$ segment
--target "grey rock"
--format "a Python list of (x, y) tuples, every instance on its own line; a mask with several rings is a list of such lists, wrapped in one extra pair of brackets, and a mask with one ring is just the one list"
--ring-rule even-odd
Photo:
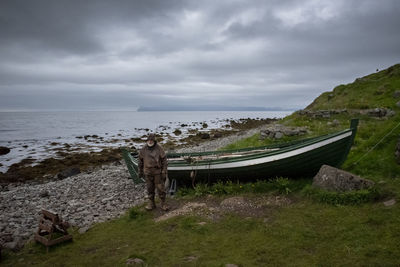
[(203, 133), (200, 135), (201, 139), (210, 139), (210, 134), (207, 133)]
[(86, 226), (81, 228), (77, 231), (81, 234), (82, 234), (86, 233), (89, 229), (91, 227), (88, 226)]
[(197, 260), (198, 257), (196, 256), (187, 256), (183, 259), (187, 262), (192, 262), (196, 260)]
[(275, 139), (281, 139), (283, 137), (283, 133), (279, 132), (276, 132), (274, 136)]
[(330, 191), (343, 192), (355, 190), (365, 189), (370, 187), (374, 185), (374, 182), (360, 177), (350, 173), (327, 165), (323, 165), (317, 174), (313, 179), (312, 186)]
[(24, 244), (24, 240), (20, 237), (15, 237), (13, 241), (10, 242), (4, 243), (3, 247), (9, 249), (13, 251), (18, 251), (23, 248)]
[(223, 136), (222, 133), (218, 132), (215, 132), (213, 136), (213, 138), (221, 138)]
[(396, 90), (393, 94), (394, 99), (395, 98), (399, 98), (400, 96), (400, 90)]
[(44, 190), (39, 193), (39, 197), (44, 198), (45, 197), (49, 197), (49, 192), (46, 190)]
[(70, 167), (72, 168), (68, 168), (58, 174), (57, 177), (59, 179), (65, 179), (65, 178), (79, 174), (81, 172), (79, 167)]
[(383, 202), (384, 206), (392, 206), (396, 204), (396, 200), (394, 199), (390, 199), (390, 200)]
[(399, 100), (396, 104), (397, 107), (400, 107), (400, 102)]
[(4, 155), (9, 153), (11, 151), (10, 148), (2, 146), (0, 146), (0, 155)]
[(278, 124), (274, 124), (276, 125), (269, 126), (266, 128), (261, 130), (260, 133), (260, 139), (263, 140), (266, 138), (276, 139), (280, 139), (284, 136), (292, 136), (303, 135), (307, 133), (307, 129), (304, 127), (289, 127)]
[(142, 259), (138, 258), (131, 258), (126, 261), (126, 265), (133, 265), (144, 266), (145, 263)]
[(373, 109), (369, 109), (365, 111), (361, 111), (360, 113), (362, 114), (365, 113), (370, 116), (372, 117), (376, 117), (380, 118), (385, 117), (390, 117), (395, 115), (396, 114), (393, 110), (384, 108), (375, 108)]
[(13, 237), (11, 233), (2, 233), (0, 236), (0, 243), (3, 243), (12, 242), (14, 238)]

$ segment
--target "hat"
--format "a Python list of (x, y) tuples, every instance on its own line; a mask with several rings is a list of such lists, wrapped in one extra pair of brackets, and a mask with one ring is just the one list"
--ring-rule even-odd
[(151, 132), (148, 136), (146, 141), (153, 140), (151, 141), (156, 141), (156, 138), (154, 134), (152, 133)]

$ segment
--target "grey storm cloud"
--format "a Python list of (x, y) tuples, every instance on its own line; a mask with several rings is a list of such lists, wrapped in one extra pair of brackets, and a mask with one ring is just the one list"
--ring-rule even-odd
[(279, 106), (289, 108), (303, 108), (322, 92), (330, 90), (338, 84), (351, 82), (357, 77), (400, 62), (400, 2), (396, 0), (336, 1), (168, 1), (162, 0), (130, 1), (126, 0), (106, 1), (37, 0), (33, 1), (1, 0), (0, 8), (0, 109), (87, 109), (132, 109), (141, 105), (200, 105)]

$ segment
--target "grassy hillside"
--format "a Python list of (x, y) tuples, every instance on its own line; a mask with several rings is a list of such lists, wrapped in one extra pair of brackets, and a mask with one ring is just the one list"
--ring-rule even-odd
[(357, 78), (354, 82), (346, 85), (340, 85), (336, 87), (332, 91), (324, 93), (314, 100), (306, 109), (316, 110), (327, 109), (340, 109), (344, 108), (349, 109), (366, 109), (378, 107), (382, 107), (396, 109), (396, 101), (394, 101), (393, 95), (396, 90), (400, 90), (400, 64), (397, 64), (384, 70), (361, 78)]
[[(346, 112), (332, 114), (327, 117), (315, 117), (297, 112), (284, 118), (280, 123), (289, 126), (307, 126), (310, 132), (307, 136), (315, 136), (333, 132), (349, 127), (350, 118), (359, 118), (360, 122), (355, 141), (347, 160), (342, 167), (347, 170), (376, 181), (382, 180), (393, 181), (400, 176), (400, 165), (396, 163), (395, 153), (395, 146), (400, 137), (400, 107), (395, 104), (400, 101), (400, 97), (395, 97), (395, 92), (400, 90), (400, 63), (385, 70), (357, 79), (353, 83), (338, 86), (332, 91), (323, 93), (307, 107), (306, 111), (315, 112), (323, 110), (342, 110), (346, 108)], [(226, 148), (239, 148), (264, 145), (275, 142), (279, 142), (283, 140), (259, 140), (259, 133), (253, 136), (230, 145)], [(394, 111), (394, 116), (375, 117), (368, 114), (368, 109), (383, 108)], [(286, 137), (283, 141), (291, 141), (293, 137)], [(332, 123), (335, 119), (339, 124)], [(371, 151), (376, 144), (379, 144)]]

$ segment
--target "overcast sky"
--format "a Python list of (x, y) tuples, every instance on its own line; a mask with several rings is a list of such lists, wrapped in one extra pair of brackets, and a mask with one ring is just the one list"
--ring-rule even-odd
[(281, 107), (298, 109), (306, 106), (322, 92), (331, 90), (337, 85), (351, 82), (355, 79), (400, 62), (400, 0), (279, 1), (275, 0), (256, 1), (146, 0), (81, 1), (67, 0), (60, 1), (54, 0), (0, 0), (0, 110), (61, 109), (134, 109), (139, 106), (176, 105), (207, 105)]

